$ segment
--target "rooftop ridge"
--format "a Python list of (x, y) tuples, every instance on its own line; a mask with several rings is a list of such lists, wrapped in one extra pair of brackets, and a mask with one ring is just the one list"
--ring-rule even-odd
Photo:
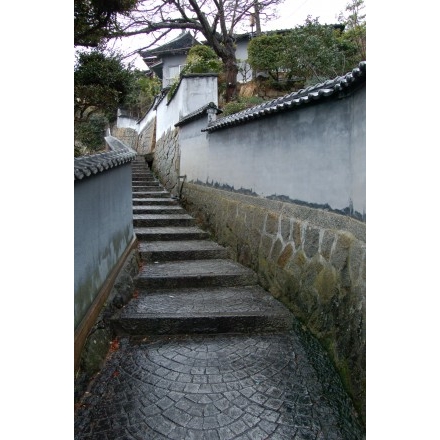
[(238, 125), (270, 114), (277, 113), (308, 104), (328, 97), (332, 95), (340, 96), (352, 90), (358, 85), (365, 81), (366, 75), (366, 61), (361, 61), (359, 65), (346, 74), (288, 94), (263, 103), (217, 120), (210, 123), (203, 131), (212, 132), (229, 126)]
[(74, 159), (74, 180), (81, 180), (85, 178), (124, 164), (130, 162), (136, 158), (136, 152), (128, 147), (121, 143), (123, 145), (120, 149), (113, 151), (108, 151), (87, 156), (78, 157)]

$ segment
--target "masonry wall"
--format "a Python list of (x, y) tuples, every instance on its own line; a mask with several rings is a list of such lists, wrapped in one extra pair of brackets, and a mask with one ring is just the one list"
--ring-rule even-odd
[(258, 274), (260, 284), (288, 307), (320, 341), (326, 347), (365, 421), (365, 360), (366, 338), (365, 330), (366, 264), (365, 223), (332, 212), (216, 189), (212, 187), (188, 183), (183, 185), (183, 206), (196, 218), (203, 228), (209, 230), (217, 242), (229, 248), (234, 259), (251, 268)]
[(158, 177), (163, 186), (173, 195), (177, 195), (179, 190), (180, 160), (179, 135), (179, 131), (176, 129), (169, 129), (156, 143), (155, 151), (154, 152), (153, 171)]
[(76, 330), (97, 296), (101, 287), (127, 248), (134, 238), (132, 219), (131, 164), (128, 163), (80, 180), (75, 180), (74, 187), (74, 261), (75, 265), (74, 282), (74, 322)]
[(140, 133), (138, 139), (137, 150), (136, 150), (138, 154), (143, 155), (148, 154), (154, 151), (156, 143), (155, 134), (156, 136), (156, 118), (154, 117), (148, 121), (143, 129)]
[(111, 130), (111, 134), (122, 142), (129, 147), (136, 151), (138, 143), (138, 134), (136, 129), (134, 128), (114, 126)]

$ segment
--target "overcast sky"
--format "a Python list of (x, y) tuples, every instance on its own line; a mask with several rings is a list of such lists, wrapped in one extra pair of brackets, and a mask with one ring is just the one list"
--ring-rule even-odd
[[(286, 0), (283, 4), (278, 7), (278, 15), (281, 17), (266, 24), (262, 24), (262, 30), (288, 29), (304, 23), (309, 14), (314, 18), (319, 17), (319, 22), (323, 24), (337, 23), (337, 18), (340, 12), (344, 12), (347, 4), (350, 0)], [(125, 38), (114, 46), (125, 53), (129, 53), (148, 45), (148, 41), (146, 36), (138, 36), (130, 38)], [(136, 67), (142, 70), (146, 70), (146, 65), (139, 56), (135, 56), (129, 59), (134, 61)]]

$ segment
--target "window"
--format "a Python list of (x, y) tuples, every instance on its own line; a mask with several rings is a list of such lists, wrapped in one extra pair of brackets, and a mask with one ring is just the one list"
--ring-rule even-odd
[(171, 66), (168, 69), (168, 75), (165, 79), (164, 82), (164, 86), (167, 86), (171, 84), (174, 80), (176, 78), (179, 76), (182, 70), (185, 66), (184, 63), (183, 65)]

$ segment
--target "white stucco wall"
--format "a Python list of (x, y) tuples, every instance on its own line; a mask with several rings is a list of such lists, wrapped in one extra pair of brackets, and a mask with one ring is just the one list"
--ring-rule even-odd
[[(237, 59), (240, 66), (244, 64), (248, 58), (248, 54), (247, 47), (250, 40), (241, 40), (237, 42), (235, 55)], [(242, 72), (239, 72), (237, 76), (237, 82), (244, 83), (252, 79), (252, 69), (248, 65), (245, 73), (247, 77), (244, 77)]]
[(207, 136), (205, 132), (196, 133), (201, 127), (190, 127), (196, 123), (181, 127), (181, 175), (187, 175), (187, 182), (196, 181), (229, 186), (237, 190), (242, 189), (250, 190), (263, 197), (276, 195), (311, 204), (330, 205), (331, 209), (342, 210), (352, 205), (354, 210), (362, 215), (366, 214), (365, 87), (350, 97), (282, 113), (237, 126), (215, 131)]
[(138, 129), (138, 125), (136, 119), (126, 116), (118, 115), (117, 120), (117, 127), (120, 128), (129, 128), (133, 129), (137, 131)]
[(216, 106), (218, 102), (218, 96), (217, 75), (203, 75), (199, 76), (186, 76), (182, 78), (179, 86), (170, 103), (167, 97), (164, 98), (157, 108), (157, 119), (156, 140), (160, 139), (169, 129), (174, 129), (174, 125), (182, 118), (212, 101)]

